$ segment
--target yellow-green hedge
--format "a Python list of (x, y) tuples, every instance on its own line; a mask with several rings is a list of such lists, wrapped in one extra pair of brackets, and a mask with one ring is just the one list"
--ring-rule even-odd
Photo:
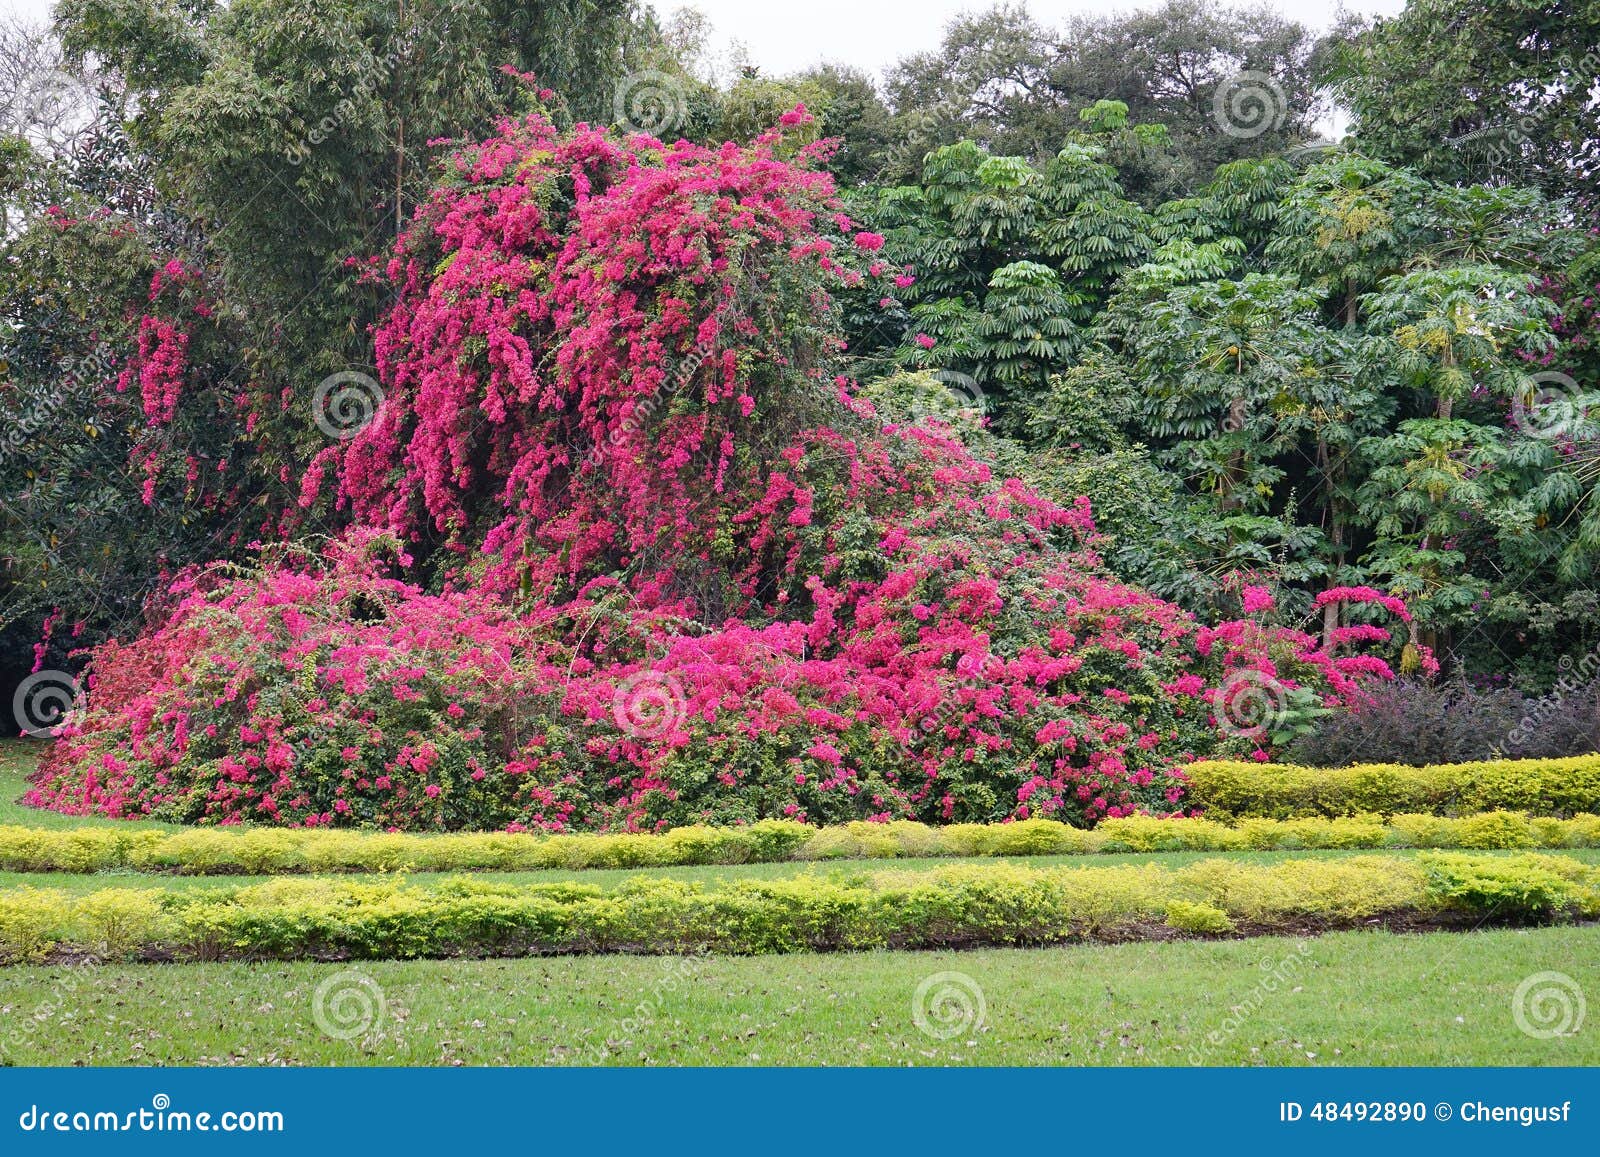
[(0, 870), (19, 872), (168, 872), (193, 875), (614, 868), (923, 857), (1062, 855), (1129, 852), (1418, 848), (1513, 849), (1600, 848), (1600, 816), (1585, 814), (1567, 820), (1505, 811), (1458, 817), (1416, 814), (1276, 819), (1244, 818), (1231, 825), (1208, 819), (1115, 818), (1086, 831), (1043, 819), (992, 825), (969, 824), (933, 827), (908, 822), (847, 824), (819, 829), (782, 821), (768, 821), (745, 828), (686, 827), (661, 835), (573, 835), (548, 837), (501, 833), (430, 835), (272, 829), (194, 829), (173, 833), (133, 828), (40, 829), (0, 825)]
[(1454, 913), (1471, 920), (1538, 921), (1600, 915), (1600, 870), (1568, 857), (1527, 854), (1507, 857), (1434, 852), (1411, 858), (1376, 856), (1263, 864), (1216, 858), (1169, 870), (1157, 865), (1035, 868), (1010, 865), (954, 865), (927, 872), (883, 871), (869, 875), (810, 875), (778, 880), (744, 880), (711, 887), (672, 879), (634, 878), (610, 891), (584, 884), (507, 885), (457, 878), (431, 890), (400, 882), (283, 878), (252, 886), (181, 890), (113, 888), (76, 896), (54, 889), (21, 888), (0, 892), (0, 960), (33, 961), (55, 952), (113, 959), (143, 956), (181, 959), (329, 957), (375, 958), (620, 951), (749, 953), (1118, 939), (1157, 932), (1160, 925), (1198, 933), (1316, 929), (1389, 916), (1446, 920)]
[(1487, 761), (1417, 767), (1391, 764), (1369, 764), (1327, 769), (1280, 764), (1220, 761), (1199, 762), (1185, 769), (1191, 780), (1186, 802), (1214, 815), (1284, 819), (1305, 816), (1351, 816), (1364, 813), (1457, 816), (1504, 810), (1556, 818), (1600, 811), (1600, 754), (1568, 758)]

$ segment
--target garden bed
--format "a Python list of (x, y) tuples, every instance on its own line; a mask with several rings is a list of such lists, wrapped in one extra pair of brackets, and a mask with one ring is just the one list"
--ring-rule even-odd
[(504, 833), (420, 834), (273, 829), (202, 829), (169, 831), (96, 827), (69, 831), (0, 825), (0, 871), (85, 873), (115, 871), (188, 875), (235, 875), (394, 871), (532, 871), (907, 858), (1101, 855), (1134, 852), (1450, 848), (1473, 849), (1600, 848), (1600, 816), (1585, 813), (1566, 820), (1504, 811), (1459, 817), (1418, 815), (1245, 819), (1231, 825), (1200, 819), (1131, 818), (1105, 821), (1089, 831), (1046, 820), (937, 828), (909, 822), (847, 824), (820, 828), (773, 820), (741, 828), (688, 827), (661, 834), (540, 836)]
[(999, 864), (955, 866), (928, 871), (730, 881), (711, 887), (670, 879), (634, 878), (609, 891), (582, 883), (506, 885), (461, 878), (427, 889), (397, 880), (280, 879), (256, 885), (172, 891), (116, 887), (73, 896), (60, 890), (22, 888), (0, 893), (0, 956), (13, 963), (49, 959), (354, 959), (623, 952), (748, 954), (1125, 940), (1185, 934), (1222, 935), (1321, 930), (1371, 923), (1402, 928), (1573, 921), (1600, 916), (1600, 869), (1569, 857), (1538, 855), (1497, 856), (1431, 852), (1411, 858), (1372, 856), (1260, 864), (1213, 858), (1172, 870), (1156, 865), (1033, 869)]

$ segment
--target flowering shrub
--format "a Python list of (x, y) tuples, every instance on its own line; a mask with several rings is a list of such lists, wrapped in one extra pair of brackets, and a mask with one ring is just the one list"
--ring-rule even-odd
[(274, 566), (257, 578), (222, 580), (208, 572), (178, 585), (180, 599), (164, 624), (127, 646), (107, 645), (96, 655), (88, 681), (95, 708), (48, 757), (28, 801), (64, 811), (230, 823), (244, 820), (317, 826), (340, 822), (424, 828), (508, 823), (523, 811), (498, 771), (529, 715), (537, 714), (542, 660), (532, 624), (477, 596), (429, 596), (409, 584), (381, 576), (372, 556), (345, 548), (322, 570)]
[[(43, 768), (32, 798), (55, 808), (204, 820), (447, 828), (628, 829), (767, 818), (956, 821), (1048, 817), (1075, 823), (1182, 807), (1181, 764), (1198, 755), (1258, 754), (1263, 729), (1225, 719), (1241, 680), (1284, 700), (1336, 703), (1388, 668), (1369, 654), (1326, 655), (1309, 635), (1244, 619), (1211, 627), (1103, 572), (1087, 501), (1062, 506), (978, 460), (949, 425), (886, 423), (840, 371), (832, 301), (842, 291), (907, 274), (876, 259), (879, 240), (837, 209), (815, 145), (795, 148), (774, 131), (747, 148), (621, 138), (582, 126), (564, 137), (535, 115), (459, 151), (384, 271), (396, 301), (375, 342), (386, 397), (369, 427), (317, 455), (304, 477), (303, 506), (330, 502), (361, 527), (326, 561), (285, 553), (254, 575), (192, 582), (162, 627), (94, 659), (90, 710)], [(387, 539), (407, 576), (387, 577), (373, 548)], [(1355, 587), (1338, 597), (1382, 604), (1387, 597)], [(158, 420), (168, 397), (158, 379), (149, 394)], [(118, 680), (130, 663), (150, 677)]]

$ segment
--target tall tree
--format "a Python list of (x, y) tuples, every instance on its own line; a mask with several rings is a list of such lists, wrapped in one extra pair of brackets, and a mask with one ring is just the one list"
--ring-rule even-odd
[(1262, 8), (1225, 9), (1196, 0), (1171, 0), (1150, 11), (1074, 18), (1059, 34), (1038, 24), (1023, 8), (1005, 5), (952, 21), (940, 50), (906, 58), (889, 74), (888, 93), (903, 126), (925, 125), (930, 147), (967, 135), (997, 150), (1042, 158), (1054, 153), (1068, 133), (1080, 128), (1083, 114), (1102, 101), (1121, 102), (1132, 122), (1167, 127), (1175, 150), (1161, 155), (1161, 163), (1123, 169), (1128, 189), (1148, 204), (1204, 182), (1218, 164), (1244, 157), (1269, 155), (1312, 134), (1317, 105), (1310, 69), (1315, 40), (1307, 30)]
[(1342, 43), (1328, 55), (1327, 77), (1355, 118), (1355, 130), (1365, 150), (1448, 181), (1492, 179), (1541, 187), (1552, 195), (1574, 195), (1598, 211), (1595, 189), (1600, 172), (1600, 2), (1588, 0), (1412, 0), (1398, 16), (1366, 26), (1348, 22), (1341, 31)]

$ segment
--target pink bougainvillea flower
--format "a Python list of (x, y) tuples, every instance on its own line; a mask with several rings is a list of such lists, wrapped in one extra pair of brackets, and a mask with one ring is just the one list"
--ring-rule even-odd
[[(299, 509), (348, 520), (331, 546), (267, 545), (254, 573), (202, 567), (179, 575), (144, 634), (91, 656), (89, 708), (52, 747), (27, 799), (66, 812), (204, 822), (415, 830), (465, 826), (508, 831), (645, 830), (690, 823), (992, 820), (1044, 816), (1086, 826), (1108, 816), (1182, 811), (1184, 764), (1201, 755), (1249, 756), (1257, 742), (1215, 725), (1211, 701), (1234, 677), (1271, 679), (1335, 705), (1389, 670), (1358, 631), (1333, 641), (1249, 618), (1210, 624), (1109, 574), (1087, 498), (1061, 502), (983, 461), (947, 424), (886, 422), (850, 376), (838, 320), (850, 294), (869, 302), (913, 283), (911, 271), (871, 259), (881, 238), (855, 230), (821, 164), (831, 146), (787, 131), (812, 119), (801, 107), (750, 146), (676, 144), (584, 126), (562, 133), (542, 113), (504, 120), (490, 138), (460, 146), (377, 277), (393, 303), (373, 336), (383, 401), (366, 425), (305, 463)], [(190, 316), (167, 307), (199, 285), (182, 270), (165, 274), (121, 384), (139, 388), (149, 434), (146, 499), (216, 473), (162, 458), (163, 432), (185, 397)], [(1404, 603), (1365, 587), (1320, 595), (1406, 618)], [(1247, 588), (1247, 615), (1272, 609)]]

